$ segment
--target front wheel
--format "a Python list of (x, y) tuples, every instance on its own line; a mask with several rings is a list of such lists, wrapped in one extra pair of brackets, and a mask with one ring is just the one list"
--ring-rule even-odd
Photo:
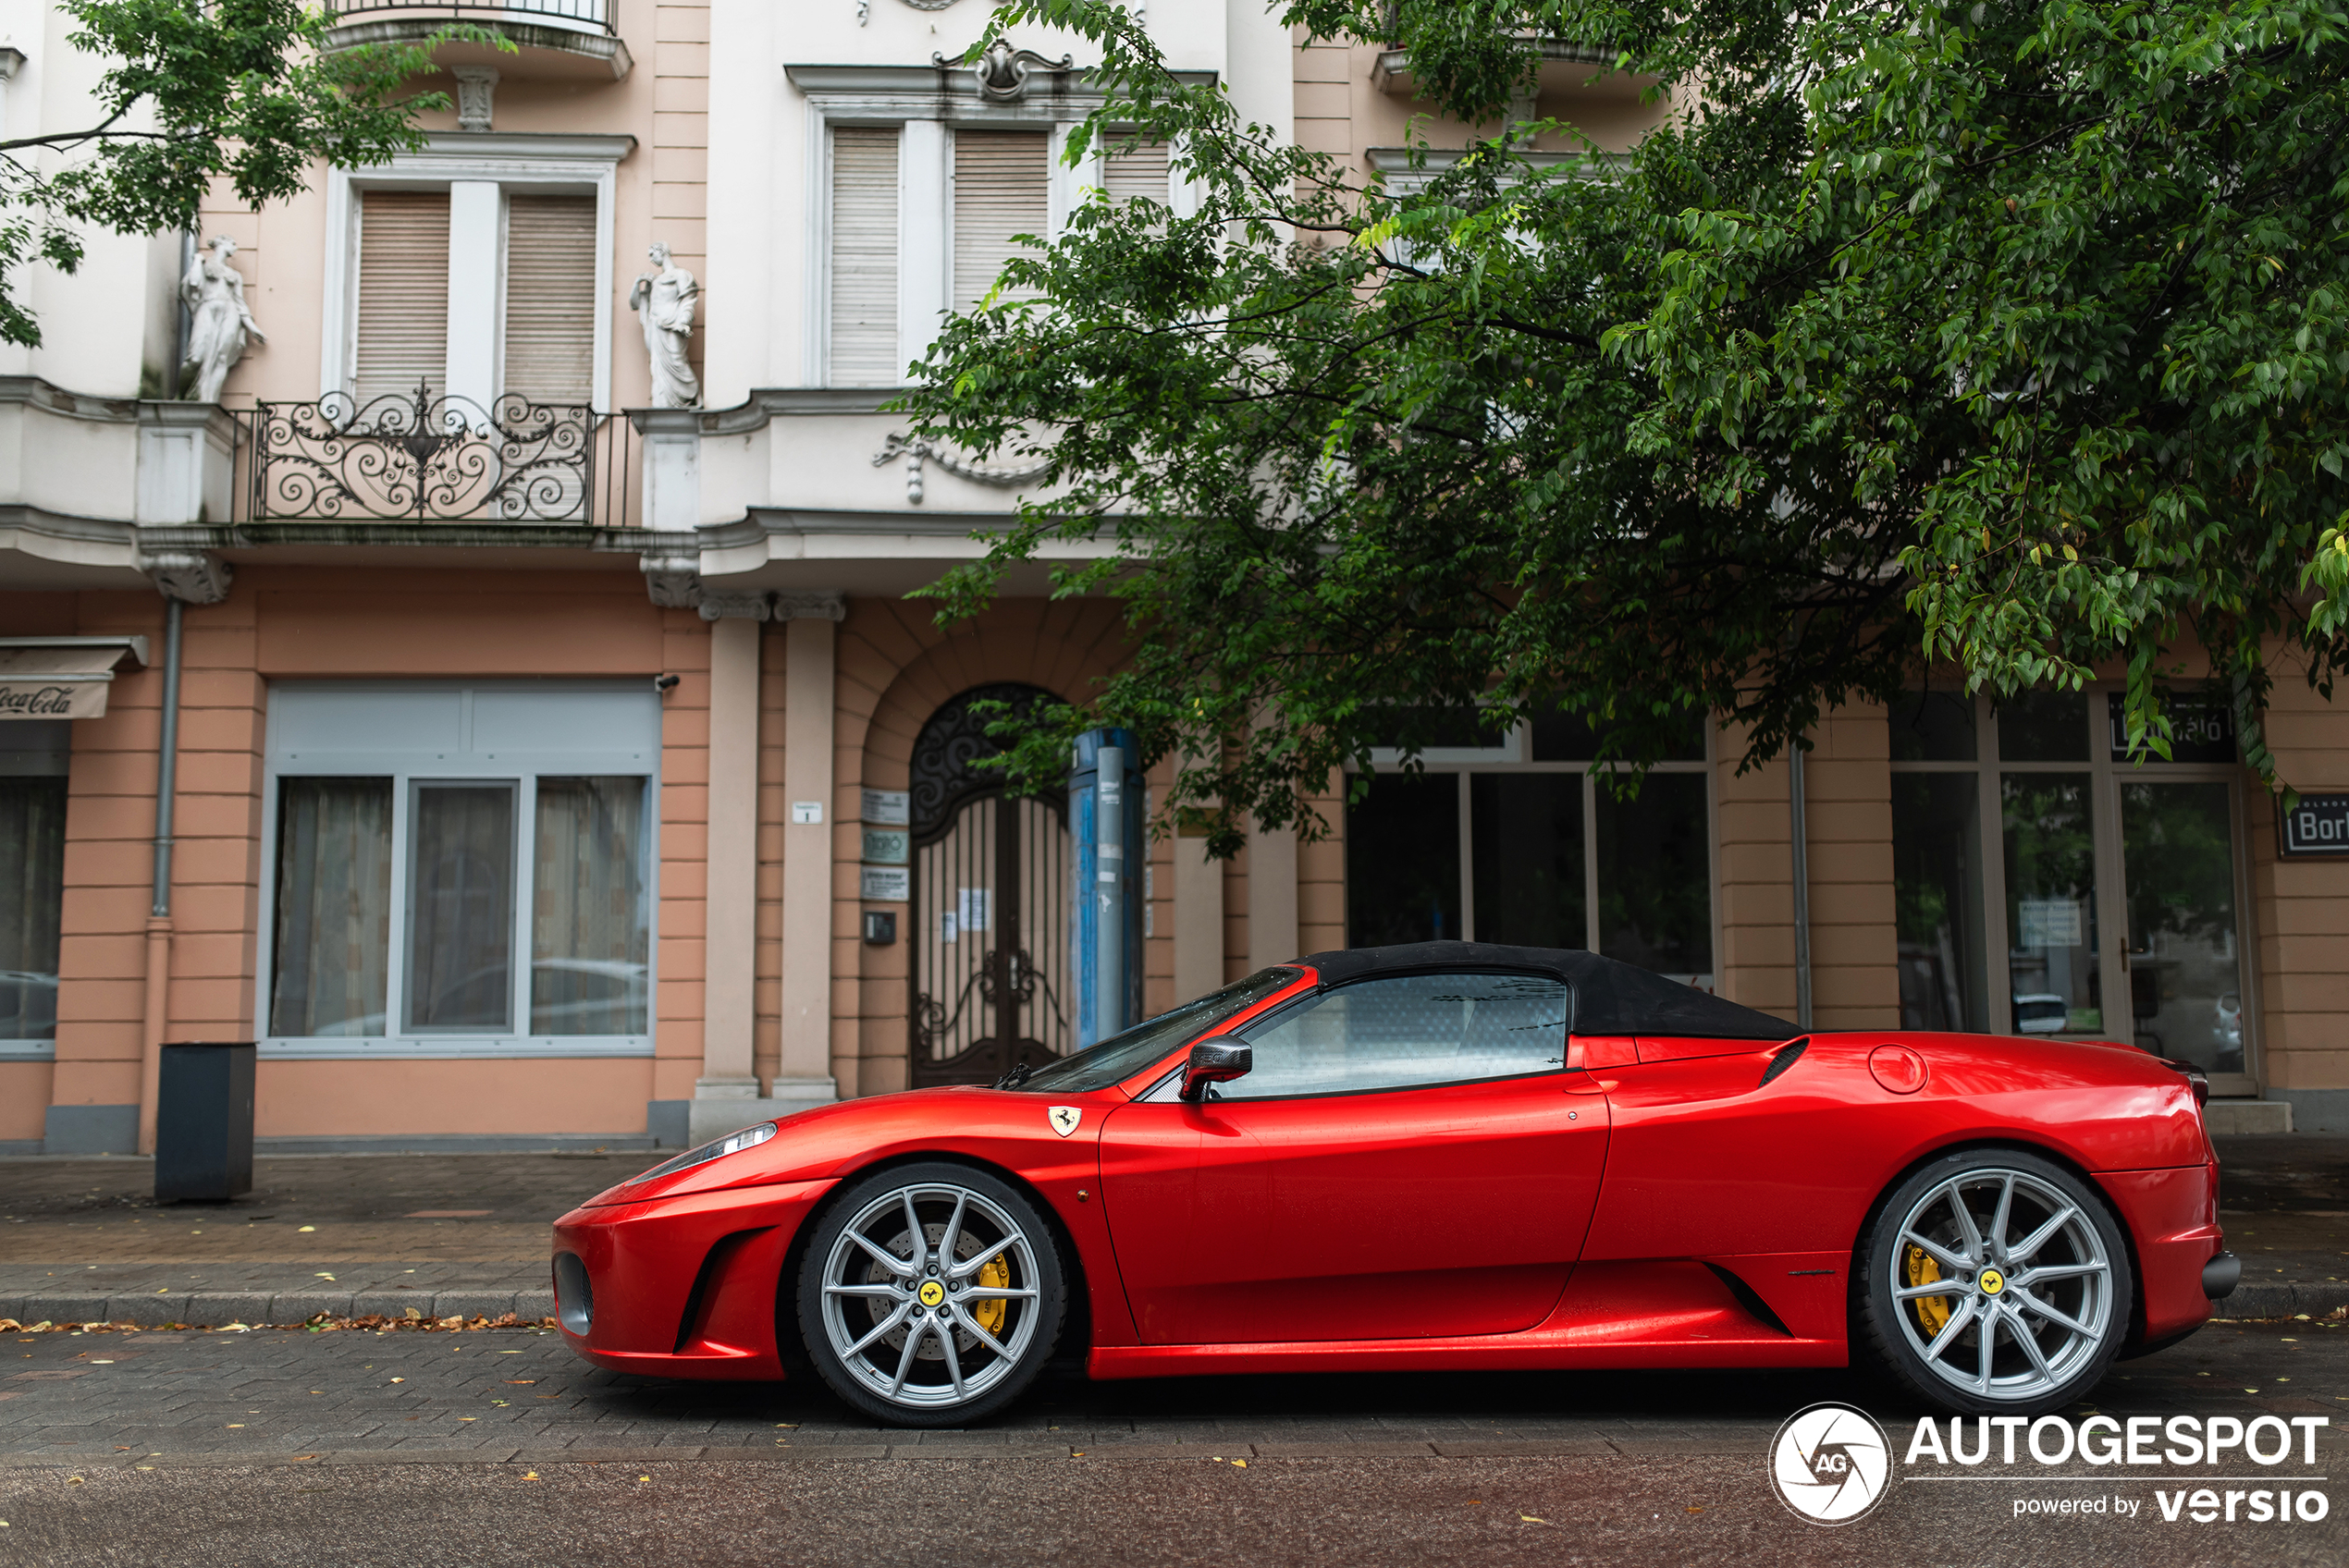
[(806, 1353), (825, 1382), (847, 1403), (880, 1422), (911, 1427), (959, 1427), (991, 1414), (1015, 1399), (1032, 1382), (1052, 1352), (1065, 1315), (1064, 1276), (1052, 1233), (1036, 1207), (1010, 1184), (980, 1170), (940, 1162), (886, 1170), (851, 1186), (829, 1207), (805, 1250), (798, 1284), (798, 1319)]
[(1914, 1173), (1889, 1194), (1862, 1251), (1862, 1280), (1855, 1351), (1897, 1387), (1948, 1413), (1963, 1415), (2040, 1415), (2081, 1397), (2103, 1377), (2129, 1330), (2134, 1284), (2126, 1246), (2107, 1204), (2085, 1182), (2048, 1159), (2019, 1150), (1992, 1148), (1945, 1156)]

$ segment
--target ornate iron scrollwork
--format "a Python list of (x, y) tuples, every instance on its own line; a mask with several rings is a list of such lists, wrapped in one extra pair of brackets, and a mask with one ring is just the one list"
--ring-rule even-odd
[(971, 705), (978, 701), (1005, 702), (1015, 716), (1027, 717), (1041, 705), (1057, 700), (1050, 692), (1024, 684), (996, 683), (966, 691), (935, 713), (922, 729), (914, 749), (910, 772), (910, 821), (916, 840), (926, 839), (941, 829), (965, 798), (1002, 785), (1001, 771), (978, 768), (978, 764), (1002, 752), (1002, 747), (986, 732), (994, 717), (973, 714)]
[(437, 395), (422, 383), (412, 395), (383, 395), (362, 405), (338, 391), (307, 403), (260, 403), (255, 408), (252, 518), (386, 521), (589, 521), (593, 494), (596, 416), (584, 405), (541, 405), (517, 395), (499, 396), (487, 408), (463, 396)]

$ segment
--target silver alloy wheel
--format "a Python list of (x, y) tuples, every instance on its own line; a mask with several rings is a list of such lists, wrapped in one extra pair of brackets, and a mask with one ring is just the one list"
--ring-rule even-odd
[(978, 1399), (1011, 1374), (1032, 1341), (1039, 1319), (1039, 1273), (1034, 1244), (1009, 1214), (982, 1193), (957, 1184), (932, 1182), (910, 1184), (879, 1194), (853, 1217), (831, 1246), (821, 1277), (823, 1326), (832, 1351), (850, 1375), (881, 1400), (911, 1409), (951, 1407)]
[(1902, 1331), (1922, 1364), (1943, 1381), (1977, 1398), (2023, 1404), (2045, 1398), (2095, 1362), (2116, 1326), (2112, 1266), (2097, 1227), (2079, 1203), (2046, 1180), (2026, 1170), (1988, 1167), (1961, 1172), (1933, 1186), (1904, 1215), (1888, 1258), (1888, 1288)]

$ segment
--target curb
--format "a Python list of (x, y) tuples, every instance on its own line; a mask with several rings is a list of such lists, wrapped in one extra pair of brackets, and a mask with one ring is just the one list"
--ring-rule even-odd
[(58, 1292), (0, 1297), (0, 1317), (24, 1322), (104, 1322), (155, 1329), (170, 1324), (202, 1328), (305, 1322), (322, 1314), (336, 1317), (380, 1316), (403, 1318), (412, 1308), (422, 1318), (513, 1317), (532, 1321), (554, 1317), (556, 1310), (553, 1291), (492, 1292), (470, 1290), (426, 1292), (419, 1291), (341, 1292), (324, 1292), (153, 1293), (104, 1295)]
[(2244, 1283), (2227, 1296), (2211, 1304), (2215, 1319), (2258, 1320), (2287, 1318), (2302, 1316), (2319, 1317), (2349, 1308), (2349, 1282), (2328, 1281), (2320, 1283)]

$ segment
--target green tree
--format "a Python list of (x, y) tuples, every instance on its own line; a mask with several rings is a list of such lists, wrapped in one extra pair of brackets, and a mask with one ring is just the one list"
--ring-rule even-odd
[(404, 85), (433, 69), (431, 51), (446, 40), (500, 43), (485, 30), (453, 25), (415, 44), (325, 49), (331, 16), (293, 0), (67, 0), (64, 7), (80, 24), (68, 42), (110, 63), (96, 89), (92, 123), (0, 141), (0, 340), (37, 346), (40, 326), (18, 298), (22, 267), (42, 263), (72, 273), (84, 256), (83, 235), (93, 227), (137, 235), (191, 228), (216, 181), (250, 206), (285, 199), (301, 190), (314, 160), (351, 168), (377, 164), (424, 144), (414, 116), (448, 105), (444, 93), (403, 94)]
[[(1643, 764), (1667, 753), (1692, 709), (1728, 715), (1758, 763), (1855, 693), (1888, 698), (1933, 659), (2001, 695), (2125, 663), (2134, 742), (2167, 749), (2160, 688), (2198, 643), (2233, 694), (2248, 759), (2275, 781), (2258, 722), (2279, 640), (2326, 690), (2349, 640), (2349, 6), (2281, 0), (1757, 5), (1749, 0), (1287, 0), (1290, 22), (1407, 47), (1424, 97), (1478, 129), (1464, 156), (1425, 156), (1414, 179), (1373, 183), (1238, 121), (1221, 92), (1178, 82), (1117, 0), (1011, 0), (993, 28), (1050, 22), (1090, 40), (1111, 98), (1089, 134), (1167, 141), (1199, 194), (1195, 213), (1093, 201), (941, 337), (907, 404), (926, 436), (1051, 462), (1047, 484), (984, 558), (933, 587), (947, 619), (981, 608), (1004, 570), (1066, 538), (1113, 539), (1113, 558), (1055, 570), (1056, 592), (1119, 594), (1137, 635), (1134, 663), (1084, 703), (1022, 729), (1014, 770), (1039, 786), (1063, 774), (1067, 735), (1092, 722), (1130, 726), (1150, 755), (1187, 757), (1171, 805), (1211, 814), (1234, 849), (1236, 811), (1307, 822), (1333, 768), (1387, 741), (1390, 705), (1492, 704), (1496, 723), (1559, 704), (1601, 723), (1609, 756)], [(1551, 38), (1593, 43), (1670, 111), (1628, 156), (1580, 144), (1570, 126), (1507, 118)]]

